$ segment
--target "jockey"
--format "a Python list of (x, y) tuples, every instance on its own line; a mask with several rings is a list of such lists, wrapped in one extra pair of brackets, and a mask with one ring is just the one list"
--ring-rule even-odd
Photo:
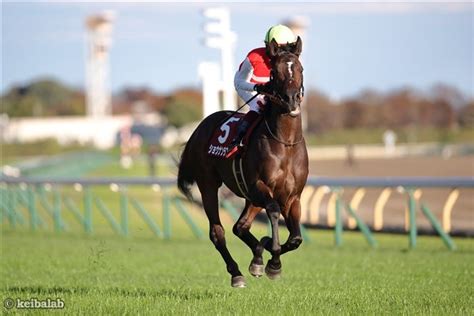
[[(269, 93), (273, 91), (269, 84), (271, 68), (270, 59), (267, 52), (269, 43), (274, 40), (282, 47), (286, 45), (295, 43), (297, 39), (291, 29), (286, 26), (280, 24), (271, 27), (267, 32), (264, 39), (265, 47), (256, 48), (248, 53), (244, 61), (240, 64), (239, 68), (234, 77), (234, 86), (239, 96), (245, 101), (249, 100), (258, 93)], [(238, 128), (237, 135), (232, 142), (231, 147), (240, 145), (242, 139), (251, 123), (255, 121), (264, 108), (266, 101), (264, 95), (257, 95), (249, 104), (250, 110), (243, 118)]]

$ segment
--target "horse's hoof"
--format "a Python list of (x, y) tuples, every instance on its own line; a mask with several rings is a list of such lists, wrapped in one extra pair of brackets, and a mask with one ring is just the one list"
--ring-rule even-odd
[(265, 267), (265, 272), (268, 278), (272, 280), (276, 280), (280, 278), (281, 276), (281, 268), (277, 269), (274, 269), (269, 266), (269, 264), (268, 263)]
[(236, 277), (232, 277), (231, 282), (232, 287), (238, 288), (242, 288), (246, 287), (246, 285), (245, 278), (242, 276), (234, 276)]
[(251, 275), (258, 278), (262, 276), (264, 272), (264, 266), (263, 264), (259, 265), (260, 264), (251, 263), (249, 267), (249, 271)]

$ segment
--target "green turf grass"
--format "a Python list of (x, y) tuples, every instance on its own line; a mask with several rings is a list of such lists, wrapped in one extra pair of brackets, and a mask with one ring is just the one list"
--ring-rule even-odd
[(198, 240), (192, 237), (174, 236), (172, 240), (166, 241), (145, 236), (126, 238), (110, 234), (90, 236), (79, 233), (58, 234), (42, 232), (14, 231), (4, 227), (2, 233), (1, 278), (1, 298), (62, 298), (66, 305), (63, 312), (76, 315), (125, 314), (133, 315), (144, 314), (200, 314), (209, 315), (222, 314), (257, 315), (362, 314), (418, 314), (465, 315), (474, 313), (474, 242), (470, 239), (455, 239), (459, 249), (453, 253), (447, 250), (438, 237), (420, 237), (416, 250), (407, 250), (408, 236), (376, 234), (380, 247), (375, 250), (370, 249), (360, 233), (344, 233), (344, 244), (340, 249), (333, 248), (333, 233), (328, 231), (311, 232), (313, 243), (306, 243), (297, 250), (282, 257), (283, 273), (281, 280), (272, 281), (265, 277), (258, 279), (252, 278), (246, 270), (251, 258), (250, 251), (230, 233), (230, 227), (226, 226), (229, 247), (246, 278), (248, 286), (244, 289), (233, 289), (221, 258), (208, 240)]

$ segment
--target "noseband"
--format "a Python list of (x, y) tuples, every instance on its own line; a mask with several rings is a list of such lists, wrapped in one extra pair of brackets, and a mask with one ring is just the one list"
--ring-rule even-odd
[[(271, 101), (278, 104), (282, 106), (288, 107), (289, 105), (290, 104), (286, 101), (284, 99), (281, 95), (281, 94), (274, 90), (272, 94), (265, 94), (270, 100)], [(305, 86), (301, 85), (299, 95), (301, 101), (304, 96), (304, 87)], [(298, 103), (298, 106), (300, 106), (301, 102), (300, 100)], [(284, 113), (281, 115), (290, 114), (288, 113)]]

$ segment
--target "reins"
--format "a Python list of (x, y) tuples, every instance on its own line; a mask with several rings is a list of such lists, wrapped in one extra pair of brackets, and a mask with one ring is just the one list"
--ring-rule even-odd
[(232, 112), (232, 113), (228, 115), (222, 120), (220, 122), (218, 125), (220, 125), (224, 122), (228, 120), (229, 118), (233, 116), (240, 111), (243, 107), (247, 105), (259, 95), (261, 94), (257, 92), (257, 93), (248, 100), (241, 106), (236, 110)]
[[(272, 101), (284, 105), (287, 103), (277, 91), (273, 90), (271, 94), (266, 93), (262, 94), (257, 92), (256, 94), (249, 99), (241, 106), (239, 108), (228, 115), (219, 123), (219, 125), (226, 121), (240, 111), (243, 107), (247, 105), (259, 95), (264, 95), (270, 99), (269, 101)], [(294, 142), (287, 142), (281, 139), (276, 135), (272, 131), (268, 123), (266, 118), (264, 117), (265, 126), (272, 138), (276, 141), (286, 146), (294, 146), (300, 143), (304, 140), (303, 134), (298, 141)], [(300, 97), (303, 98), (305, 92), (304, 85), (301, 85), (300, 90)], [(273, 80), (273, 68), (270, 74), (270, 82), (274, 81)], [(289, 115), (289, 113), (286, 113), (282, 115)]]
[[(270, 126), (269, 126), (266, 118), (264, 116), (264, 120), (267, 131), (268, 131), (273, 139), (278, 142), (286, 146), (294, 146), (300, 143), (304, 140), (304, 136), (302, 134), (301, 137), (298, 141), (294, 142), (287, 142), (278, 138), (278, 136), (274, 134), (271, 130)], [(273, 102), (277, 101), (283, 104), (286, 103), (278, 93), (274, 93), (270, 96), (267, 96), (271, 99), (269, 100), (274, 99)], [(300, 89), (301, 97), (305, 96), (304, 95), (304, 86), (302, 85)], [(284, 113), (280, 115), (289, 115), (289, 113)]]
[(301, 135), (301, 137), (298, 141), (294, 142), (287, 142), (278, 138), (271, 130), (265, 117), (264, 116), (264, 120), (267, 131), (268, 131), (273, 139), (278, 142), (286, 146), (294, 146), (302, 142), (304, 139), (303, 135)]

